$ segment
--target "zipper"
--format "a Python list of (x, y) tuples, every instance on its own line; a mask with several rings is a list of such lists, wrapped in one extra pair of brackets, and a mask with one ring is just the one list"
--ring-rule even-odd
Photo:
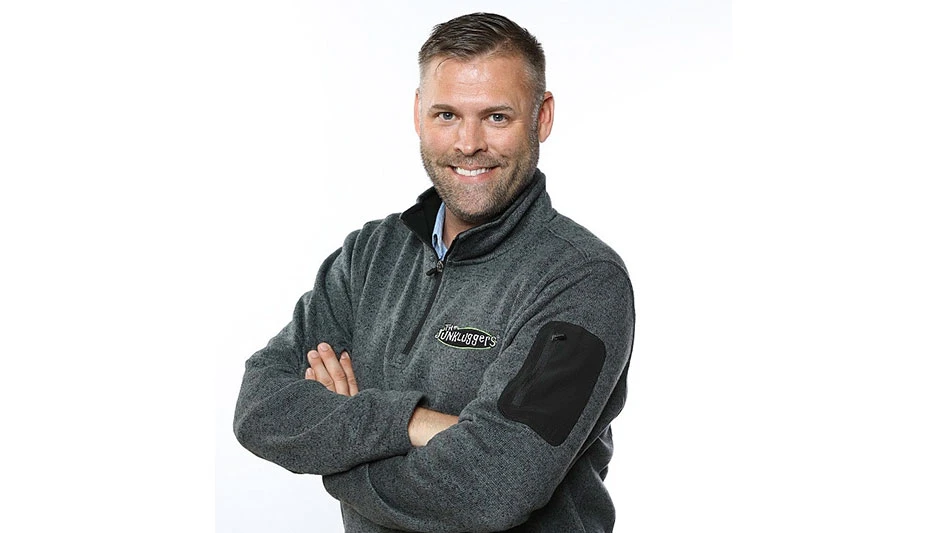
[(524, 380), (511, 401), (513, 405), (521, 405), (524, 398), (528, 391), (530, 386), (543, 371), (557, 348), (565, 343), (561, 342), (567, 339), (566, 334), (562, 333), (553, 332), (549, 340), (544, 347), (543, 352), (531, 371), (528, 377)]
[(439, 290), (445, 265), (443, 260), (438, 260), (435, 267), (426, 272), (426, 276), (435, 276), (434, 281), (435, 284), (422, 316), (408, 342), (403, 350), (403, 354), (407, 355), (413, 347), (429, 315)]

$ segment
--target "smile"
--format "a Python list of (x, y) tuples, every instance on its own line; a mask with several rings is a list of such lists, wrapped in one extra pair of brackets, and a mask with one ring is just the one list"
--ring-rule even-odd
[(452, 167), (455, 172), (463, 176), (470, 177), (478, 176), (487, 172), (491, 170), (491, 168), (481, 168), (470, 170), (465, 169), (458, 167)]

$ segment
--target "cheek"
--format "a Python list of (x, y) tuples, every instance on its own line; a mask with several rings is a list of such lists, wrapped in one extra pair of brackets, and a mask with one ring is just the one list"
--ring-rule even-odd
[(491, 151), (497, 154), (508, 156), (514, 155), (522, 149), (523, 141), (522, 133), (508, 128), (503, 130), (496, 130), (487, 136), (487, 143)]
[(442, 152), (450, 148), (453, 144), (451, 135), (447, 128), (428, 127), (422, 129), (420, 136), (420, 140), (423, 147), (427, 150), (431, 151)]

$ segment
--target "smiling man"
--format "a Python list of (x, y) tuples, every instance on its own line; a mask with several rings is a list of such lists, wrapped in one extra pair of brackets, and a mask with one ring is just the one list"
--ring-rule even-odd
[(541, 46), (529, 32), (502, 16), (477, 12), (437, 25), (419, 53), (420, 84), (415, 96), (415, 121), (423, 164), (434, 185), (407, 211), (365, 224), (322, 264), (314, 287), (299, 300), (291, 322), (248, 361), (235, 416), (235, 434), (247, 449), (294, 472), (322, 475), (325, 489), (340, 502), (347, 532), (426, 531), (612, 531), (616, 509), (603, 483), (613, 451), (610, 424), (623, 407), (634, 326), (633, 290), (621, 259), (596, 237), (552, 208), (538, 164), (540, 144), (552, 133), (554, 98), (545, 88), (545, 60)]
[[(415, 128), (421, 139), (422, 162), (447, 208), (445, 231), (451, 236), (485, 222), (503, 211), (524, 188), (535, 171), (539, 156), (539, 143), (548, 138), (553, 122), (554, 98), (547, 91), (537, 95), (534, 87), (523, 83), (524, 71), (530, 68), (521, 57), (495, 54), (468, 59), (453, 57), (422, 58), (422, 82), (415, 99)], [(436, 51), (423, 49), (422, 56)]]

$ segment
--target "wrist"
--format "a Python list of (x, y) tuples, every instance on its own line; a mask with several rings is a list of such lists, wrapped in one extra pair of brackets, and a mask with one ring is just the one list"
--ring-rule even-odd
[(458, 422), (458, 417), (435, 411), (425, 408), (417, 407), (413, 413), (409, 420), (408, 427), (409, 438), (412, 446), (419, 447), (424, 446), (437, 434)]

